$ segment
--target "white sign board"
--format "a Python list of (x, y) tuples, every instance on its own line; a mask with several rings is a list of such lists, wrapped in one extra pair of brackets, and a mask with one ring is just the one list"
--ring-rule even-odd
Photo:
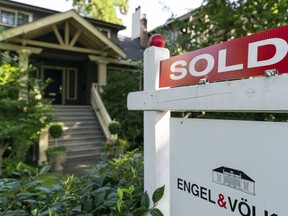
[(171, 139), (170, 147), (171, 153), (171, 177), (170, 181), (171, 187), (171, 216), (250, 216), (286, 216), (288, 213), (288, 172), (287, 168), (288, 160), (288, 123), (238, 121), (193, 119), (180, 119), (172, 118), (170, 123)]

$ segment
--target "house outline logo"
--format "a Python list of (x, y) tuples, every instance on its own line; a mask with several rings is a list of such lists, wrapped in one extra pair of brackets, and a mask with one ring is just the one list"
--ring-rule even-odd
[(212, 182), (235, 189), (242, 192), (255, 196), (256, 195), (255, 190), (255, 181), (242, 171), (223, 166), (222, 166), (212, 170)]

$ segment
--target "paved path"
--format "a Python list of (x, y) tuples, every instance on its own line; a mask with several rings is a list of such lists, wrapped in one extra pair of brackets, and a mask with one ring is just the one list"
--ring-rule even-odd
[(76, 176), (82, 176), (86, 175), (90, 168), (97, 164), (99, 161), (100, 160), (99, 157), (95, 157), (97, 158), (80, 159), (71, 159), (67, 160), (64, 164), (64, 168), (63, 173), (66, 174), (73, 174)]

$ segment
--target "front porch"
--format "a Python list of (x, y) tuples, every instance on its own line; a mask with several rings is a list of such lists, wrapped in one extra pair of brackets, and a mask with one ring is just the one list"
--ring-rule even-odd
[(37, 67), (37, 72), (36, 77), (43, 82), (50, 78), (51, 83), (48, 85), (44, 96), (53, 99), (53, 104), (72, 105), (88, 105), (90, 102), (90, 86), (94, 83), (98, 83), (99, 86), (105, 86), (107, 82), (107, 75), (108, 67), (111, 66), (121, 69), (124, 67), (135, 67), (136, 63), (125, 60), (126, 54), (112, 39), (105, 35), (88, 21), (71, 10), (66, 12), (54, 14), (38, 20), (13, 28), (7, 30), (0, 34), (0, 49), (18, 52), (20, 67), (26, 70), (31, 62)]
[[(0, 35), (0, 49), (13, 51), (18, 53), (19, 57), (19, 65), (21, 69), (27, 70), (30, 63), (38, 68), (35, 76), (42, 82), (50, 80), (43, 97), (52, 99), (54, 105), (60, 105), (66, 108), (76, 106), (90, 106), (95, 111), (94, 118), (98, 120), (103, 136), (101, 143), (110, 137), (108, 129), (108, 125), (111, 119), (100, 97), (99, 92), (107, 83), (107, 73), (110, 67), (122, 69), (126, 67), (134, 68), (138, 63), (125, 60), (126, 54), (123, 50), (110, 39), (101, 32), (93, 25), (73, 11), (66, 11), (68, 12), (59, 13), (10, 29)], [(39, 165), (46, 161), (45, 151), (48, 147), (48, 134), (47, 130), (43, 130), (39, 144)], [(76, 132), (72, 129), (77, 123), (77, 115), (84, 115), (83, 111), (79, 110), (69, 118), (70, 123), (66, 123), (68, 133), (63, 136), (74, 137)], [(79, 152), (83, 150), (84, 146), (90, 146), (86, 143), (78, 144), (74, 143), (76, 147), (74, 152)], [(85, 124), (90, 119), (82, 119)], [(89, 135), (80, 135), (85, 138)], [(83, 154), (84, 158), (88, 155)]]
[[(97, 162), (100, 158), (103, 152), (103, 145), (106, 140), (110, 138), (111, 135), (108, 129), (108, 126), (111, 121), (110, 116), (105, 107), (97, 90), (98, 86), (99, 85), (95, 84), (91, 87), (91, 105), (54, 105), (54, 113), (59, 122), (62, 122), (64, 126), (64, 133), (62, 137), (57, 140), (57, 146), (65, 146), (69, 151), (67, 159), (68, 159), (64, 166), (65, 172), (72, 172), (83, 163), (88, 163)], [(44, 129), (40, 137), (39, 144), (39, 159), (38, 164), (44, 164), (47, 160), (45, 152), (50, 146), (55, 146), (56, 140), (49, 138), (48, 129)], [(81, 162), (80, 165), (76, 163)], [(66, 165), (69, 166), (65, 168)]]

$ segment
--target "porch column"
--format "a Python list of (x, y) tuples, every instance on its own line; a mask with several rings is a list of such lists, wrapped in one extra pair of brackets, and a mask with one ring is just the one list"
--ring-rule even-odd
[(29, 56), (31, 55), (31, 51), (28, 49), (20, 49), (22, 50), (18, 50), (17, 52), (19, 56), (19, 66), (20, 70), (26, 70), (28, 69), (29, 61)]
[(21, 83), (22, 81), (21, 85), (22, 89), (20, 90), (19, 97), (20, 100), (27, 100), (27, 91), (28, 91), (27, 87), (28, 75), (29, 57), (31, 55), (31, 51), (27, 49), (22, 49), (17, 51), (19, 58), (19, 68), (21, 72), (25, 72), (25, 76), (22, 78)]
[(100, 89), (98, 90), (102, 91), (102, 87), (106, 85), (107, 83), (107, 63), (109, 62), (102, 60), (97, 60), (96, 62), (98, 66), (98, 82)]
[[(18, 49), (17, 51), (19, 58), (19, 69), (20, 71), (25, 73), (25, 76), (22, 78), (21, 89), (19, 93), (19, 100), (27, 100), (28, 90), (28, 86), (27, 88), (28, 82), (28, 78), (29, 58), (32, 53), (40, 54), (39, 53), (43, 50), (41, 49), (34, 50), (26, 49)], [(38, 154), (39, 157), (38, 164), (41, 165), (47, 160), (45, 152), (48, 148), (48, 141), (49, 143), (48, 136), (48, 128), (43, 128), (41, 131), (39, 139), (39, 150)]]

